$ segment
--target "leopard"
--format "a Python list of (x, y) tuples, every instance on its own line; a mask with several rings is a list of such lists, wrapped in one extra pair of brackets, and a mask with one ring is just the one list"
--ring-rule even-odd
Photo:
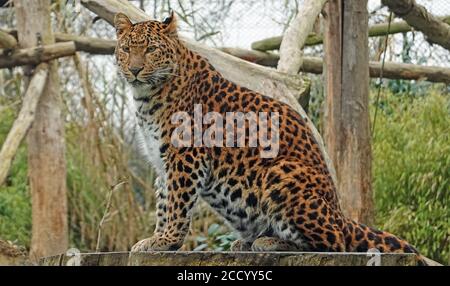
[[(131, 252), (164, 251), (177, 251), (182, 247), (189, 232), (195, 206), (202, 200), (239, 236), (231, 245), (230, 251), (252, 251), (365, 252), (374, 249), (382, 253), (414, 253), (419, 264), (425, 264), (424, 259), (411, 244), (390, 233), (373, 228), (346, 217), (341, 210), (335, 185), (321, 149), (308, 124), (308, 118), (301, 115), (287, 104), (228, 80), (213, 66), (207, 58), (190, 49), (178, 32), (177, 16), (173, 12), (162, 21), (152, 20), (133, 23), (125, 13), (117, 13), (114, 18), (117, 41), (115, 56), (119, 72), (131, 86), (137, 124), (143, 135), (146, 153), (158, 176), (156, 183), (156, 225), (152, 236), (141, 240), (132, 246)], [(255, 138), (255, 130), (250, 130), (250, 122), (244, 122), (242, 136), (226, 136), (232, 144), (245, 138), (244, 146), (212, 144), (200, 144), (188, 136), (184, 141), (174, 135), (179, 127), (179, 121), (172, 118), (176, 114), (186, 115), (188, 119), (185, 128), (190, 134), (211, 128), (213, 122), (194, 122), (196, 106), (202, 115), (212, 113), (224, 116), (232, 112), (278, 114), (278, 125), (271, 121), (267, 125), (267, 130), (278, 143), (277, 153), (272, 156), (262, 156), (269, 146), (261, 144), (250, 146), (249, 142)], [(233, 122), (225, 126), (215, 125), (215, 135), (238, 128)]]

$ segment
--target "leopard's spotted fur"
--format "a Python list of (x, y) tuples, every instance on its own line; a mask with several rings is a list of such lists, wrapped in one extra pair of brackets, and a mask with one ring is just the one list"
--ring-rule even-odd
[[(397, 252), (418, 253), (411, 245), (389, 233), (376, 230), (348, 219), (344, 217), (339, 206), (334, 185), (318, 146), (303, 118), (287, 105), (226, 80), (205, 58), (186, 48), (177, 35), (174, 15), (164, 22), (150, 21), (134, 24), (123, 14), (119, 13), (115, 18), (118, 40), (116, 56), (121, 72), (134, 87), (138, 122), (145, 135), (151, 162), (159, 173), (157, 197), (157, 225), (154, 235), (137, 243), (131, 250), (135, 251), (158, 250), (175, 250), (181, 247), (189, 229), (192, 210), (199, 198), (205, 200), (242, 237), (232, 245), (234, 250), (276, 251), (283, 250), (333, 251), (366, 251), (374, 247), (382, 252)], [(171, 135), (176, 127), (170, 120), (174, 113), (182, 111), (192, 116), (194, 104), (201, 104), (203, 113), (214, 111), (224, 115), (231, 111), (250, 112), (276, 112), (280, 113), (279, 152), (275, 158), (260, 158), (261, 148), (193, 147), (175, 148), (171, 143)]]

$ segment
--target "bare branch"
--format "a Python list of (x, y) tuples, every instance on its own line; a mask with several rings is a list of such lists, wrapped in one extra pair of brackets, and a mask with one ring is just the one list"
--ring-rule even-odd
[(450, 51), (450, 25), (442, 21), (427, 11), (425, 7), (417, 4), (415, 0), (382, 0), (382, 4), (388, 6), (388, 8), (398, 16), (404, 19), (409, 25), (422, 32), (426, 37), (429, 42), (437, 44)]
[(312, 30), (317, 17), (319, 16), (323, 6), (327, 0), (305, 0), (299, 8), (297, 16), (292, 22), (284, 34), (280, 47), (280, 60), (277, 69), (282, 72), (285, 72), (289, 74), (297, 74), (302, 64), (303, 56), (303, 48), (309, 34)]
[(0, 68), (9, 68), (17, 66), (28, 65), (36, 65), (42, 62), (46, 62), (57, 58), (74, 55), (76, 51), (74, 42), (63, 42), (65, 43), (60, 43), (41, 46), (32, 48), (22, 49), (17, 49), (12, 51), (8, 50), (0, 50)]
[(36, 108), (44, 88), (48, 73), (47, 64), (40, 64), (34, 73), (23, 99), (23, 104), (18, 116), (9, 132), (0, 152), (0, 186), (4, 183), (18, 148), (35, 118)]

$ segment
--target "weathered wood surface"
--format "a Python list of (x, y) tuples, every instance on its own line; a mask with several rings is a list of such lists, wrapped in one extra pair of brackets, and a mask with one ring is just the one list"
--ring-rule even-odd
[(59, 43), (46, 45), (35, 47), (22, 49), (6, 50), (0, 50), (0, 68), (11, 68), (16, 66), (31, 65), (36, 65), (42, 62), (46, 62), (52, 60), (62, 57), (75, 55), (76, 49), (74, 42), (65, 42)]
[(297, 15), (287, 29), (282, 39), (280, 46), (280, 59), (278, 63), (277, 70), (291, 74), (297, 74), (303, 62), (303, 48), (307, 39), (309, 34), (312, 30), (317, 17), (319, 16), (323, 6), (327, 0), (306, 0), (299, 6)]
[[(391, 27), (388, 29), (389, 23), (383, 23), (375, 24), (369, 27), (369, 37), (377, 37), (384, 36), (388, 34), (393, 34), (404, 33), (409, 32), (415, 30), (405, 21), (398, 21), (391, 23)], [(276, 36), (257, 41), (251, 44), (251, 49), (259, 51), (265, 51), (278, 50), (280, 47), (283, 36)], [(323, 35), (318, 34), (314, 33), (310, 33), (306, 39), (305, 46), (313, 46), (318, 45), (323, 43)], [(450, 25), (450, 16), (446, 16), (444, 17), (438, 17), (439, 20)]]
[[(113, 252), (111, 253), (83, 253), (78, 256), (68, 256), (63, 254), (44, 258), (40, 260), (39, 264), (45, 266), (62, 266), (69, 265), (92, 266), (374, 266), (377, 258), (364, 253), (338, 253), (286, 252), (153, 252), (143, 253)], [(417, 266), (414, 254), (379, 254), (380, 262), (380, 266)]]
[[(32, 206), (32, 229), (30, 251), (30, 257), (34, 259), (63, 252), (68, 248), (68, 240), (67, 197), (64, 122), (62, 111), (63, 106), (60, 91), (60, 85), (57, 61), (49, 61), (48, 66), (48, 75), (44, 89), (36, 110), (35, 118), (27, 136), (28, 156), (28, 175)], [(14, 7), (20, 48), (30, 48), (42, 45), (54, 45), (54, 39), (51, 22), (51, 0), (14, 0)], [(29, 74), (31, 67), (25, 67), (25, 74)], [(68, 43), (60, 43), (57, 45), (63, 45)]]
[(382, 4), (385, 5), (398, 16), (404, 19), (409, 25), (422, 32), (426, 37), (428, 41), (439, 45), (450, 51), (450, 25), (444, 22), (427, 11), (426, 8), (421, 5), (417, 4), (415, 0), (381, 0)]
[(326, 28), (325, 33), (326, 37), (325, 46), (325, 64), (326, 97), (324, 123), (324, 138), (331, 158), (335, 165), (337, 176), (337, 191), (342, 209), (346, 216), (356, 221), (369, 225), (373, 225), (373, 202), (371, 186), (371, 152), (369, 116), (369, 74), (368, 23), (367, 0), (329, 0), (325, 9)]
[(0, 31), (0, 49), (12, 49), (16, 47), (17, 45), (17, 40), (11, 35), (5, 31), (1, 30)]
[(61, 33), (55, 33), (55, 38), (56, 42), (62, 42), (73, 41), (75, 44), (76, 50), (86, 52), (93, 54), (113, 54), (116, 44), (116, 40), (108, 40), (90, 37), (82, 36), (77, 36), (69, 34)]

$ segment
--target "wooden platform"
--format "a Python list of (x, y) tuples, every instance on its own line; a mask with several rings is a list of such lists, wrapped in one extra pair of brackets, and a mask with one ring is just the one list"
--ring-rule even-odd
[(83, 253), (73, 256), (69, 256), (64, 254), (41, 259), (39, 264), (46, 266), (63, 266), (67, 265), (84, 266), (375, 266), (379, 265), (384, 266), (415, 266), (416, 263), (414, 254), (378, 254), (378, 258), (366, 253), (321, 253), (287, 252), (144, 252), (140, 253), (118, 252), (109, 252), (107, 253)]

